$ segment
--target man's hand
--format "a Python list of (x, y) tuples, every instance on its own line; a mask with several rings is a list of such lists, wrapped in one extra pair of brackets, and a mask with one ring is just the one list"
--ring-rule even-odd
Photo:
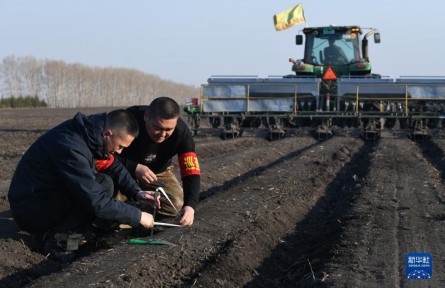
[(151, 183), (157, 181), (157, 177), (155, 173), (148, 168), (148, 167), (144, 165), (139, 164), (136, 166), (135, 173), (135, 177), (139, 180), (147, 183)]
[(141, 211), (141, 217), (140, 224), (144, 227), (149, 229), (153, 227), (154, 225), (154, 221), (153, 216), (149, 213)]
[(195, 212), (193, 208), (189, 206), (184, 206), (180, 212), (179, 215), (181, 215), (179, 219), (179, 224), (182, 226), (190, 226), (193, 224), (194, 218), (194, 212)]
[(148, 206), (152, 206), (153, 208), (160, 209), (161, 205), (160, 204), (160, 194), (155, 200), (155, 192), (153, 191), (139, 191), (137, 195), (136, 194), (136, 199), (138, 202)]

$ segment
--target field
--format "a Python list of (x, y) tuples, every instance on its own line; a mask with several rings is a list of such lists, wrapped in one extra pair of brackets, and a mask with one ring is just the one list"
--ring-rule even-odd
[[(24, 109), (20, 110), (0, 110), (0, 227), (0, 287), (445, 287), (445, 154), (445, 141), (437, 139), (416, 143), (408, 139), (385, 138), (374, 142), (364, 142), (360, 139), (351, 137), (337, 137), (321, 142), (309, 137), (289, 138), (271, 142), (263, 139), (248, 137), (225, 141), (211, 137), (196, 138), (197, 150), (200, 160), (202, 175), (201, 201), (197, 209), (194, 226), (187, 228), (155, 228), (155, 234), (139, 229), (125, 229), (81, 248), (81, 257), (71, 264), (60, 265), (35, 251), (32, 237), (17, 228), (11, 217), (7, 197), (10, 179), (22, 154), (37, 137), (60, 122), (73, 116), (77, 110), (69, 109)], [(427, 252), (433, 255), (433, 274), (430, 280), (409, 280), (405, 274), (405, 255), (414, 252)], [(163, 239), (176, 245), (128, 246), (126, 238)], [(86, 114), (107, 111), (107, 109), (81, 109)]]

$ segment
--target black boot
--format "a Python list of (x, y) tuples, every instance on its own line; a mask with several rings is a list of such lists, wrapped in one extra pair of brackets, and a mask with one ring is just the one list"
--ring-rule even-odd
[(49, 257), (54, 260), (63, 263), (71, 263), (75, 258), (75, 251), (77, 251), (80, 243), (82, 239), (82, 234), (74, 233), (65, 233), (47, 232), (43, 238), (43, 247), (42, 252)]

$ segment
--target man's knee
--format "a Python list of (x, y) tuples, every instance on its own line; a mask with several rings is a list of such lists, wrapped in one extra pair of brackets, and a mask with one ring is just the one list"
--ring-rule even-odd
[(114, 189), (114, 185), (113, 181), (111, 177), (107, 175), (102, 173), (97, 173), (96, 176), (95, 180), (102, 186), (104, 192), (112, 198), (115, 192)]

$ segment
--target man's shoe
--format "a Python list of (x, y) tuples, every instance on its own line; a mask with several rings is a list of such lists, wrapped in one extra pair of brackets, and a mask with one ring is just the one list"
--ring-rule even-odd
[(79, 244), (82, 239), (82, 235), (77, 233), (59, 233), (49, 232), (44, 235), (43, 241), (43, 253), (51, 258), (56, 261), (63, 263), (71, 263), (75, 258), (75, 253), (74, 251), (78, 250)]

